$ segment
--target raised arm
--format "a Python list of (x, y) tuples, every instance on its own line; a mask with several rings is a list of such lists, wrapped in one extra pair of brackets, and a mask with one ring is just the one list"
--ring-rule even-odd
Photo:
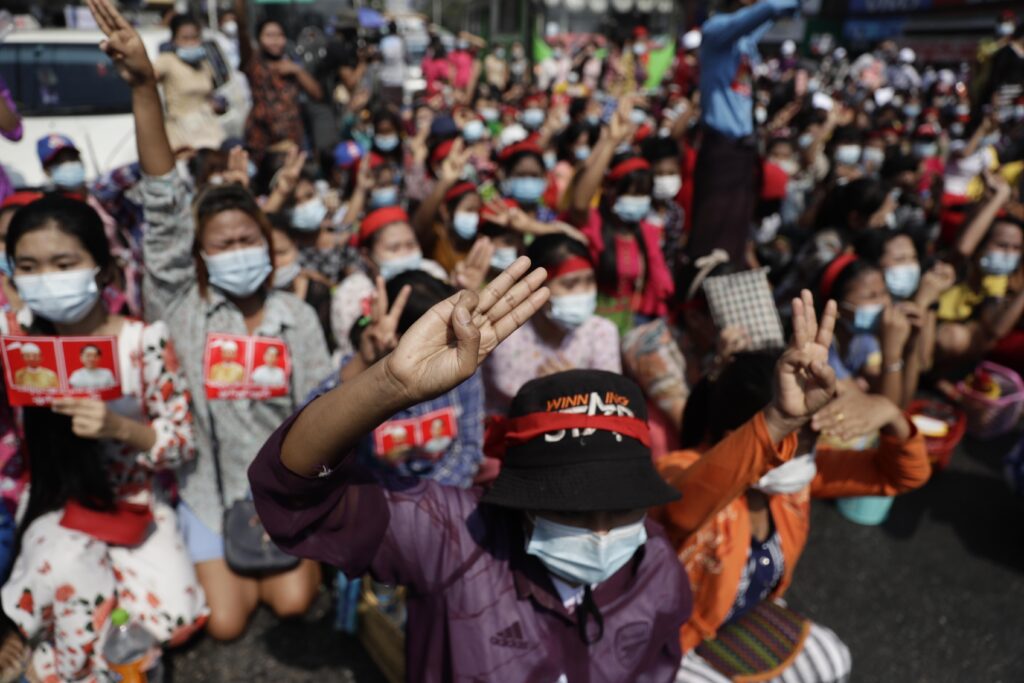
[(240, 69), (244, 71), (254, 57), (253, 40), (249, 27), (248, 9), (246, 0), (234, 0), (234, 10), (238, 27), (237, 33), (240, 61), (239, 60)]
[(19, 141), (23, 136), (22, 120), (16, 109), (5, 83), (0, 78), (0, 134), (12, 141)]
[(572, 222), (577, 225), (581, 225), (587, 220), (593, 198), (600, 189), (606, 172), (615, 154), (616, 148), (631, 138), (637, 126), (631, 123), (629, 118), (633, 107), (632, 99), (624, 97), (608, 126), (603, 128), (599, 139), (582, 173), (578, 177), (572, 190), (570, 212)]
[(731, 44), (754, 31), (766, 22), (782, 15), (794, 12), (799, 8), (797, 0), (762, 0), (762, 1), (734, 12), (726, 14), (719, 14), (706, 21), (702, 27), (702, 45), (709, 45), (719, 47)]
[(976, 249), (984, 239), (988, 231), (999, 212), (1010, 199), (1012, 192), (1008, 183), (996, 173), (986, 169), (984, 173), (985, 183), (991, 191), (991, 195), (975, 214), (966, 227), (961, 233), (956, 244), (956, 250), (965, 259), (970, 259)]
[(465, 147), (464, 142), (460, 139), (454, 142), (448, 156), (441, 165), (437, 180), (431, 193), (419, 206), (413, 217), (413, 226), (417, 236), (422, 244), (427, 245), (433, 244), (434, 239), (433, 226), (439, 210), (444, 200), (445, 195), (458, 181), (464, 167), (470, 157), (470, 150)]

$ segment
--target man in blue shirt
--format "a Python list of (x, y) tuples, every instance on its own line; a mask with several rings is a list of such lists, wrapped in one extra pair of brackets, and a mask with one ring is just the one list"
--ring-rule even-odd
[(756, 203), (760, 176), (757, 161), (757, 150), (753, 116), (754, 67), (760, 60), (756, 44), (777, 17), (794, 14), (799, 8), (798, 0), (763, 0), (754, 4), (749, 0), (737, 0), (732, 7), (733, 11), (714, 15), (703, 24), (700, 54), (700, 84), (702, 115), (702, 139), (696, 165), (693, 212), (688, 254), (693, 261), (717, 248), (726, 249), (733, 263), (742, 266)]

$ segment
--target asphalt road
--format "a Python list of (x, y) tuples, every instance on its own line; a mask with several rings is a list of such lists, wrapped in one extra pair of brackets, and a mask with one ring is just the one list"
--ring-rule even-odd
[[(853, 682), (1016, 683), (1024, 680), (1024, 499), (1013, 498), (1001, 477), (1001, 457), (1013, 444), (1013, 438), (990, 443), (964, 442), (946, 471), (938, 473), (925, 488), (897, 499), (888, 521), (882, 527), (862, 527), (844, 520), (831, 502), (814, 503), (811, 536), (788, 596), (791, 606), (836, 631), (851, 648), (854, 659)], [(332, 630), (331, 600), (325, 591), (312, 613), (302, 620), (279, 624), (267, 611), (260, 611), (243, 640), (225, 646), (204, 638), (172, 658), (173, 683), (311, 683), (315, 681), (375, 683), (383, 679), (357, 642)]]

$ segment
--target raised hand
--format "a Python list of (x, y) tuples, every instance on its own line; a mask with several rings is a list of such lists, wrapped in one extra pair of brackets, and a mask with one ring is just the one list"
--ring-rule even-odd
[(109, 0), (85, 0), (98, 26), (107, 38), (100, 43), (100, 49), (110, 57), (120, 77), (132, 86), (155, 82), (155, 75), (143, 43), (138, 33), (113, 6)]
[(471, 154), (471, 150), (467, 149), (462, 139), (456, 139), (453, 144), (449, 153), (442, 163), (439, 173), (439, 179), (443, 184), (452, 185), (458, 181), (462, 175), (463, 169), (469, 161)]
[(529, 273), (530, 259), (521, 257), (479, 293), (463, 290), (431, 308), (403, 335), (396, 349), (385, 360), (385, 370), (390, 378), (390, 384), (402, 392), (404, 401), (410, 404), (418, 403), (446, 392), (471, 376), (494, 348), (544, 306), (550, 293), (543, 284), (548, 276), (542, 267)]
[(910, 337), (912, 330), (911, 322), (902, 308), (895, 305), (889, 305), (883, 310), (881, 324), (880, 337), (884, 356), (895, 358), (901, 358), (905, 346)]
[(490, 269), (490, 262), (496, 249), (493, 243), (488, 237), (479, 237), (474, 243), (465, 259), (456, 264), (454, 272), (454, 280), (457, 287), (477, 292), (483, 284)]
[(934, 264), (928, 271), (923, 274), (916, 299), (922, 306), (927, 307), (938, 301), (942, 294), (953, 286), (956, 281), (956, 270), (951, 264), (940, 261)]
[(226, 170), (222, 175), (226, 183), (238, 184), (248, 189), (250, 181), (248, 165), (249, 163), (249, 154), (243, 147), (239, 146), (230, 149)]
[(411, 287), (407, 285), (401, 289), (390, 309), (384, 279), (378, 275), (376, 279), (376, 291), (371, 307), (371, 319), (361, 335), (359, 351), (361, 358), (367, 365), (371, 365), (388, 353), (395, 349), (398, 344), (398, 323), (411, 293)]
[(308, 155), (305, 151), (301, 151), (296, 147), (292, 147), (287, 153), (284, 164), (279, 170), (276, 176), (274, 191), (289, 196), (293, 193), (300, 177)]
[(813, 298), (809, 290), (802, 290), (800, 298), (793, 299), (793, 335), (789, 346), (778, 362), (776, 368), (776, 385), (771, 407), (778, 417), (791, 424), (779, 425), (782, 436), (800, 426), (832, 399), (836, 389), (835, 372), (828, 366), (828, 354), (836, 320), (836, 303), (830, 300), (825, 307), (820, 325), (816, 319)]

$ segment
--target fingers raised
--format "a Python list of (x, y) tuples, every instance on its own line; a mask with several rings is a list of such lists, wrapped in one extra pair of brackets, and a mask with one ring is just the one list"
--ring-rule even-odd
[(540, 287), (504, 316), (492, 322), (496, 338), (496, 344), (500, 343), (520, 327), (542, 308), (549, 299), (550, 291), (545, 287)]
[(500, 319), (516, 308), (534, 292), (543, 286), (547, 278), (546, 270), (542, 269), (536, 269), (518, 282), (493, 306), (483, 315), (494, 324)]
[(480, 294), (479, 301), (473, 313), (480, 315), (486, 315), (496, 303), (503, 298), (523, 276), (529, 270), (531, 263), (528, 257), (523, 256), (519, 258), (511, 265), (489, 283)]
[(412, 289), (410, 285), (405, 285), (400, 291), (395, 300), (388, 314), (388, 319), (392, 330), (397, 328), (398, 322), (410, 297)]
[(833, 300), (829, 300), (826, 304), (823, 313), (817, 336), (817, 343), (827, 348), (831, 347), (837, 316), (837, 303)]

